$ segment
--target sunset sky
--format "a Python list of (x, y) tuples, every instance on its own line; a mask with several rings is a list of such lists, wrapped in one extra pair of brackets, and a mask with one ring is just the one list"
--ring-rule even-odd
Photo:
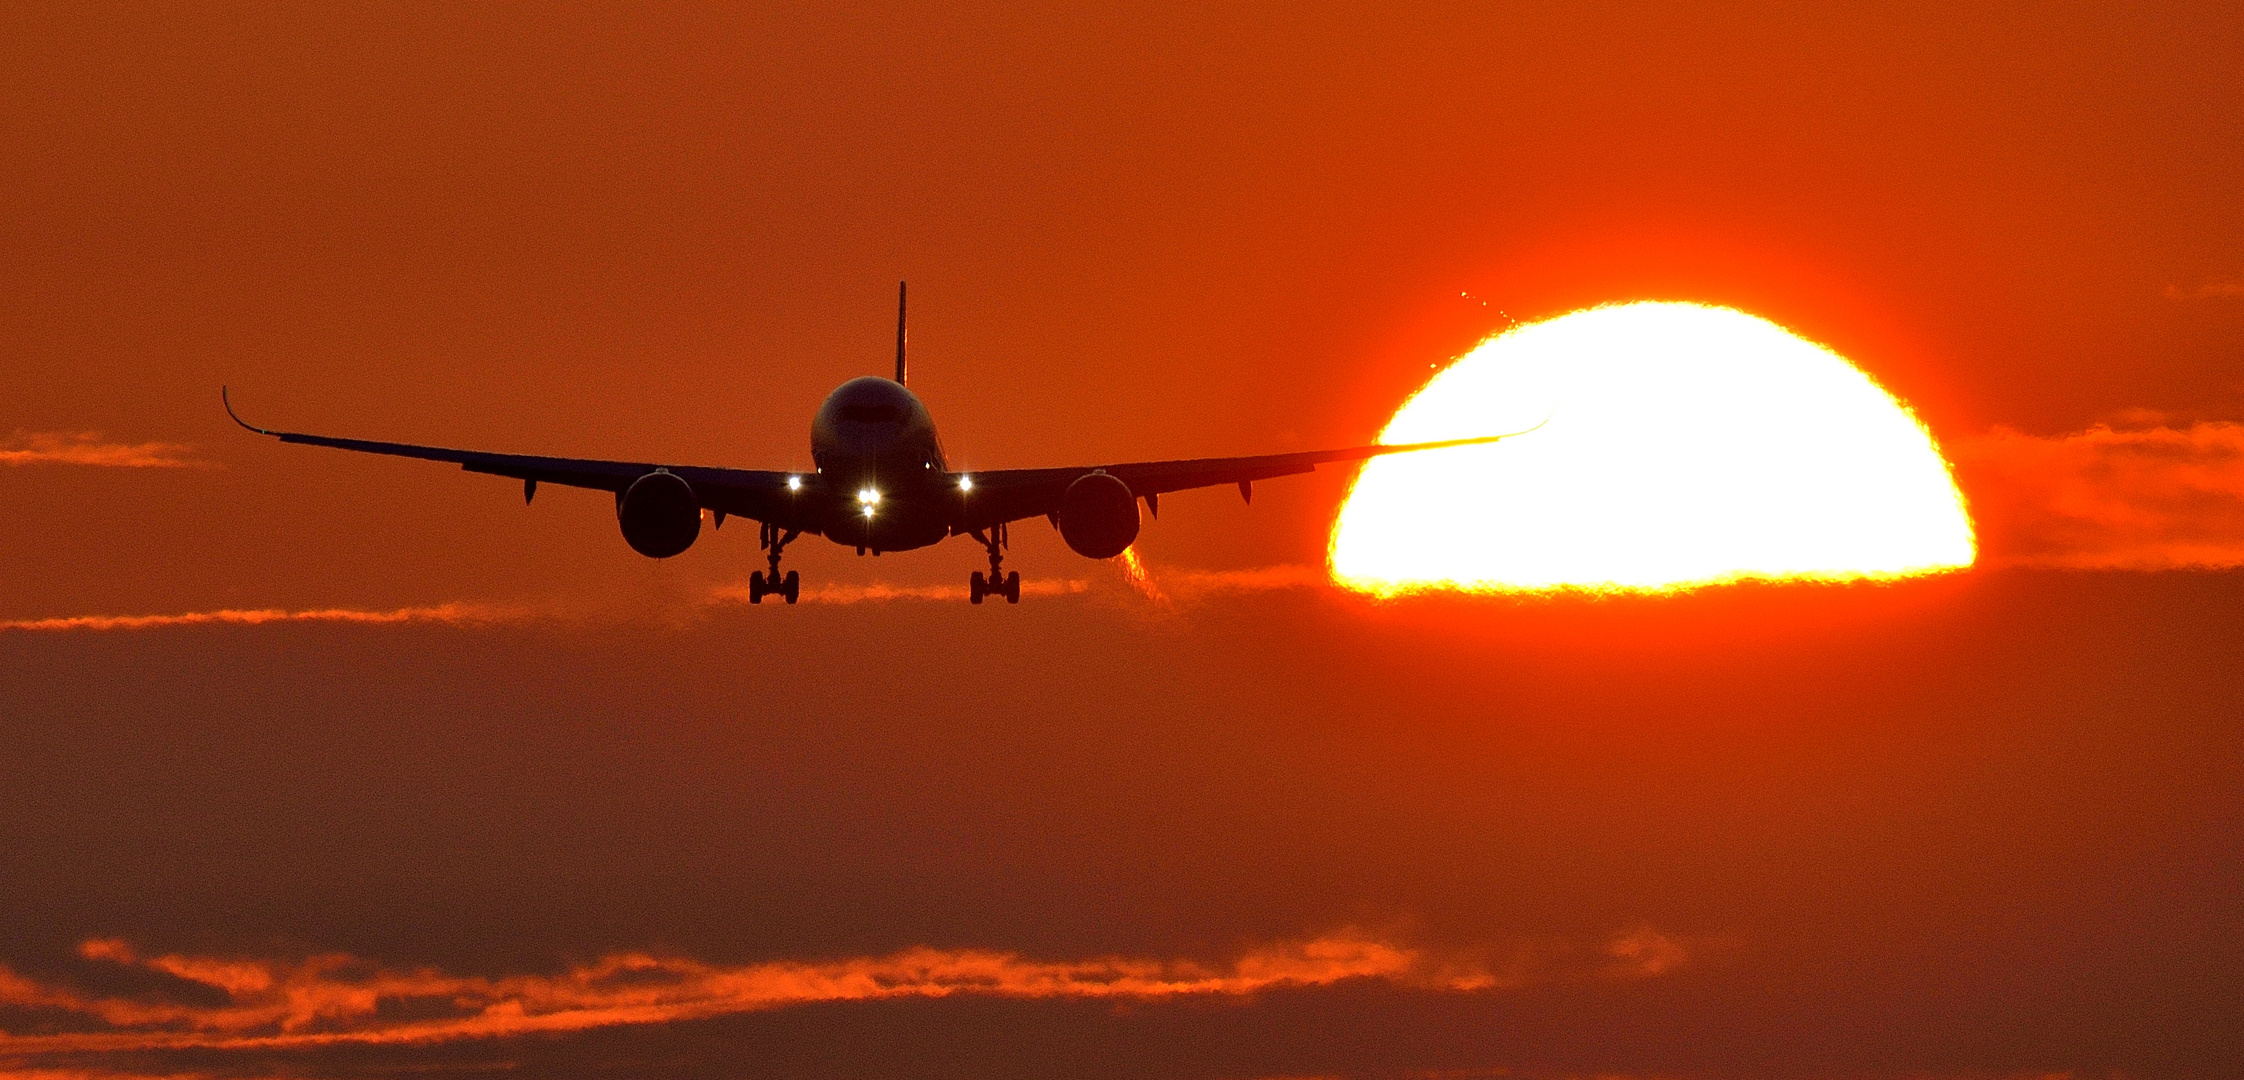
[[(1954, 1080), (2232, 1077), (2244, 1060), (2244, 10), (2231, 5), (1775, 5), (846, 7), (69, 3), (0, 9), (0, 1080), (377, 1076), (957, 1078)], [(756, 527), (737, 522), (665, 562), (629, 550), (605, 493), (521, 486), (439, 465), (275, 444), (226, 421), (219, 386), (260, 426), (487, 450), (764, 468), (809, 467), (809, 416), (836, 383), (889, 369), (896, 281), (912, 283), (912, 377), (956, 466), (983, 469), (1307, 450), (1372, 442), (1411, 395), (1494, 333), (1603, 303), (1685, 301), (1744, 310), (1840, 353), (1913, 410), (1951, 464), (1979, 543), (1970, 569), (1886, 583), (1746, 582), (1671, 596), (1362, 595), (1333, 585), (1325, 558), (1354, 469), (1166, 497), (1124, 566), (1080, 558), (1040, 521), (1013, 530), (1020, 605), (967, 605), (971, 541), (871, 558), (811, 537), (788, 549), (803, 603), (747, 605)], [(1509, 514), (1494, 527), (1533, 535), (1565, 524)]]

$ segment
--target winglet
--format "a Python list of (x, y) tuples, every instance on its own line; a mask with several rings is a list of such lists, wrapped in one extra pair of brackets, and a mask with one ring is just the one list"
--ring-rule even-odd
[(899, 282), (899, 310), (897, 332), (895, 373), (894, 380), (900, 384), (906, 383), (906, 282)]
[(222, 402), (230, 418), (241, 427), (258, 434), (265, 435), (275, 435), (275, 432), (253, 426), (242, 420), (232, 408), (230, 402), (230, 393), (227, 387), (222, 386)]
[(1405, 453), (1479, 445), (1487, 445), (1532, 433), (1547, 425), (1555, 416), (1555, 410), (1539, 423), (1529, 428), (1499, 435), (1470, 437), (1414, 443), (1396, 444), (1382, 443), (1368, 449), (1372, 452), (1368, 456), (1377, 456), (1396, 453)]
[(1547, 425), (1555, 416), (1555, 407), (1542, 421), (1530, 428), (1500, 436), (1499, 438), (1510, 438), (1531, 433)]

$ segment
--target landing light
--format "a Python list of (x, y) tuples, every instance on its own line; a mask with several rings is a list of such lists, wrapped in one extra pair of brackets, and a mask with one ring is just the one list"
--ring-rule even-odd
[(786, 482), (786, 486), (791, 492), (801, 490), (802, 484), (802, 480), (800, 476), (789, 476)]
[(858, 501), (869, 508), (879, 503), (881, 497), (879, 492), (872, 488), (868, 487), (860, 490), (858, 494)]
[(868, 504), (863, 507), (863, 516), (869, 518), (874, 517), (875, 509), (872, 505)]
[(963, 492), (970, 492), (973, 488), (973, 482), (970, 476), (962, 476), (959, 481), (959, 489)]

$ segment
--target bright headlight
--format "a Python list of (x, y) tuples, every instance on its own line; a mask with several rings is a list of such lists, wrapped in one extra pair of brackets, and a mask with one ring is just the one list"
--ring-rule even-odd
[(963, 492), (970, 492), (973, 488), (973, 482), (970, 476), (962, 476), (959, 481), (959, 489)]

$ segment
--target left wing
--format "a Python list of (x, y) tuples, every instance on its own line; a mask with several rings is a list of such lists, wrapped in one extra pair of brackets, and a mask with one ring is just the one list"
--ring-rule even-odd
[(1387, 455), (1493, 443), (1538, 429), (1534, 428), (1501, 435), (1405, 444), (1384, 444), (1329, 450), (1243, 457), (1193, 459), (1050, 469), (1004, 470), (972, 473), (973, 495), (968, 501), (968, 528), (984, 528), (1020, 519), (1056, 514), (1067, 487), (1085, 474), (1102, 471), (1121, 479), (1135, 496), (1151, 498), (1167, 492), (1238, 483), (1245, 495), (1253, 481), (1310, 472), (1319, 464), (1362, 460)]
[(639, 478), (662, 467), (686, 480), (703, 508), (794, 529), (815, 530), (810, 515), (804, 512), (819, 478), (815, 475), (769, 471), (505, 454), (274, 431), (247, 424), (231, 408), (229, 395), (221, 391), (229, 416), (241, 427), (285, 442), (458, 464), (466, 471), (525, 480), (526, 499), (538, 482), (608, 491), (619, 495)]

